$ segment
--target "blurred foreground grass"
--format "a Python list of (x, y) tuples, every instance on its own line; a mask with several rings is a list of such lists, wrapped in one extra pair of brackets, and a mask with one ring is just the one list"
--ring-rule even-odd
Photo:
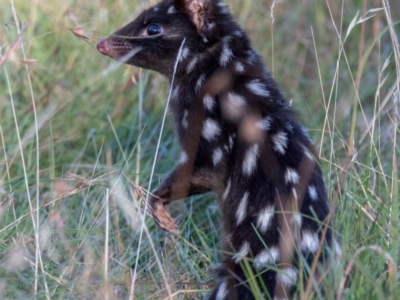
[[(212, 196), (196, 197), (174, 205), (172, 213), (180, 219), (181, 237), (172, 237), (161, 232), (147, 216), (144, 224), (141, 217), (166, 101), (168, 84), (161, 76), (114, 63), (96, 52), (96, 41), (133, 19), (141, 10), (155, 2), (97, 0), (93, 1), (0, 1), (0, 299), (108, 299), (112, 298), (161, 299), (202, 299), (212, 284), (211, 268), (220, 256), (218, 244), (219, 214)], [(229, 4), (238, 21), (248, 32), (256, 48), (307, 126), (320, 149), (321, 162), (334, 206), (337, 234), (343, 245), (343, 256), (336, 275), (326, 280), (326, 299), (333, 299), (348, 264), (353, 264), (352, 285), (344, 291), (346, 299), (397, 299), (400, 292), (398, 270), (400, 260), (399, 199), (399, 105), (400, 55), (398, 42), (400, 27), (400, 5), (394, 0), (388, 2), (371, 0), (335, 1), (306, 0), (256, 1), (230, 0)], [(169, 119), (162, 135), (152, 187), (164, 176), (176, 161), (178, 145)], [(73, 32), (89, 38), (80, 40)], [(322, 299), (318, 293), (310, 298)]]

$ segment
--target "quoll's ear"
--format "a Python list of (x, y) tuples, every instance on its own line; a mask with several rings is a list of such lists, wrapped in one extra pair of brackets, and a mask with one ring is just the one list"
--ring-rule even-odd
[(207, 33), (209, 26), (212, 13), (211, 11), (212, 1), (219, 1), (217, 0), (175, 0), (174, 3), (177, 8), (182, 10), (186, 12), (190, 17), (192, 21), (196, 27), (199, 34), (205, 38), (207, 38)]

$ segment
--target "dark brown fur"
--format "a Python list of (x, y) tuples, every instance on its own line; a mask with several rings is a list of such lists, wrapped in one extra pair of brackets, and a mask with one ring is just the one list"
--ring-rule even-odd
[(172, 94), (170, 106), (182, 149), (180, 161), (175, 168), (155, 190), (150, 200), (151, 211), (157, 224), (166, 231), (178, 233), (176, 222), (168, 212), (167, 203), (193, 195), (213, 191), (217, 197), (223, 221), (224, 240), (222, 246), (227, 255), (220, 267), (221, 280), (212, 293), (209, 299), (255, 299), (243, 270), (243, 263), (248, 262), (261, 281), (259, 287), (266, 298), (282, 299), (294, 294), (299, 276), (299, 262), (310, 264), (322, 244), (322, 250), (319, 260), (326, 262), (334, 241), (329, 226), (323, 233), (328, 221), (329, 207), (326, 190), (321, 171), (316, 162), (312, 143), (304, 127), (300, 125), (292, 109), (251, 45), (245, 33), (237, 24), (223, 3), (216, 0), (165, 0), (145, 11), (132, 22), (97, 44), (101, 53), (129, 64), (159, 72), (168, 77), (171, 83)]

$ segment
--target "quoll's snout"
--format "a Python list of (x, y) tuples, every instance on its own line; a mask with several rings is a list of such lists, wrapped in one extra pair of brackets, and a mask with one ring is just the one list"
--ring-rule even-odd
[(102, 39), (104, 40), (100, 40), (97, 44), (97, 50), (104, 55), (111, 56), (112, 49), (110, 44), (107, 39)]

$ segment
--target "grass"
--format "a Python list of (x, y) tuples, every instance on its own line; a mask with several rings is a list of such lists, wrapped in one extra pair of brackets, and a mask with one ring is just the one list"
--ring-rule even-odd
[[(192, 198), (172, 205), (172, 214), (178, 217), (182, 234), (178, 237), (166, 235), (157, 228), (149, 217), (142, 219), (143, 205), (149, 185), (154, 187), (172, 167), (177, 158), (178, 148), (171, 121), (168, 117), (157, 149), (168, 90), (167, 81), (158, 75), (119, 65), (95, 51), (95, 42), (134, 18), (145, 6), (139, 1), (53, 1), (51, 5), (40, 1), (4, 0), (1, 5), (0, 54), (0, 299), (202, 299), (213, 284), (212, 266), (220, 256), (218, 244), (219, 214), (212, 195)], [(343, 290), (346, 299), (396, 299), (400, 291), (398, 265), (400, 261), (399, 199), (399, 120), (400, 54), (398, 40), (400, 29), (400, 11), (394, 0), (319, 1), (313, 0), (275, 2), (230, 0), (229, 4), (240, 24), (246, 28), (258, 51), (309, 129), (320, 150), (321, 161), (334, 210), (335, 229), (344, 249), (337, 273), (326, 280), (327, 299), (332, 299), (346, 276), (350, 276), (352, 285)], [(318, 294), (303, 293), (305, 299), (323, 299)], [(156, 158), (155, 172), (150, 183), (152, 164)]]

